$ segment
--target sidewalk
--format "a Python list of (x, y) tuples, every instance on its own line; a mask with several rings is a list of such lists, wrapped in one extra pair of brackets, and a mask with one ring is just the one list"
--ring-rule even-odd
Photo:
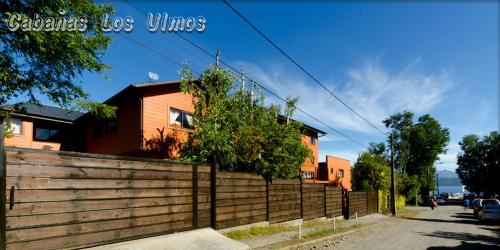
[[(352, 230), (356, 230), (356, 225), (361, 226), (376, 223), (388, 217), (378, 214), (374, 214), (362, 217), (361, 217), (356, 221), (355, 219), (349, 220), (336, 220), (336, 230), (333, 231), (333, 219), (318, 219), (305, 222), (307, 226), (308, 223), (314, 223), (314, 221), (318, 221), (319, 226), (303, 227), (301, 229), (301, 233), (304, 238), (311, 237), (316, 234), (321, 239), (320, 235), (324, 233), (331, 237), (336, 234)], [(243, 243), (253, 249), (263, 249), (279, 247), (281, 242), (285, 247), (287, 241), (298, 241), (294, 243), (300, 243), (307, 240), (306, 239), (302, 240), (298, 239), (298, 221), (293, 225), (297, 228), (292, 231), (288, 231), (272, 234), (251, 237), (249, 238), (238, 240), (239, 242)]]
[(208, 250), (231, 249), (240, 250), (249, 249), (249, 247), (241, 243), (230, 239), (210, 228), (205, 228), (194, 230), (147, 238), (129, 241), (89, 248), (87, 250), (180, 250), (203, 249)]

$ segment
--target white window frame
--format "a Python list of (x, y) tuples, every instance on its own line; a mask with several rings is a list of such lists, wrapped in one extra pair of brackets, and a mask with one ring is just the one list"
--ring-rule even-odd
[[(18, 118), (12, 118), (11, 117), (9, 126), (9, 131), (13, 131), (11, 132), (15, 135), (21, 135), (23, 132), (23, 125), (22, 127), (23, 122), (22, 119)], [(14, 121), (18, 121), (19, 122), (18, 126), (19, 130), (18, 132), (15, 132), (15, 126), (16, 126)]]
[[(168, 122), (170, 127), (175, 128), (179, 128), (189, 130), (195, 129), (193, 127), (189, 128), (189, 127), (184, 126), (184, 117), (186, 117), (186, 120), (188, 115), (191, 117), (191, 122), (192, 124), (193, 113), (189, 112), (173, 107), (169, 107), (169, 113)], [(181, 118), (179, 122), (176, 120), (178, 119), (172, 120), (172, 111), (179, 112), (178, 114)]]
[(340, 178), (343, 178), (345, 173), (344, 174), (344, 170), (343, 169), (339, 169), (338, 172), (337, 176)]

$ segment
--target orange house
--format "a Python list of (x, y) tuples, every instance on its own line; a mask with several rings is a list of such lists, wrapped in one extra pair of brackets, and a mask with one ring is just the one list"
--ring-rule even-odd
[(191, 96), (183, 93), (180, 88), (180, 82), (176, 81), (164, 81), (166, 82), (132, 84), (110, 98), (104, 103), (118, 107), (116, 119), (110, 120), (97, 119), (89, 116), (84, 116), (86, 131), (86, 140), (85, 151), (91, 153), (96, 153), (122, 155), (147, 157), (160, 158), (159, 154), (151, 152), (148, 148), (148, 142), (159, 138), (160, 134), (159, 130), (163, 131), (164, 135), (176, 133), (176, 137), (186, 138), (188, 132), (192, 130), (191, 118), (194, 110)]
[(51, 106), (26, 103), (21, 103), (8, 107), (3, 107), (2, 110), (10, 114), (10, 124), (8, 129), (11, 136), (5, 137), (4, 144), (7, 146), (27, 148), (53, 150), (66, 150), (71, 151), (76, 149), (76, 145), (77, 135), (75, 127), (75, 121), (84, 114), (74, 111), (70, 111)]
[[(159, 135), (158, 130), (164, 129), (164, 133), (177, 133), (176, 137), (187, 138), (188, 133), (193, 130), (192, 121), (192, 115), (194, 111), (192, 96), (181, 92), (179, 81), (163, 81), (161, 82), (132, 84), (127, 87), (109, 99), (104, 103), (118, 107), (117, 119), (105, 121), (86, 116), (84, 118), (87, 132), (85, 152), (150, 157), (159, 157), (159, 155), (150, 153), (147, 149), (148, 142)], [(302, 140), (312, 151), (312, 158), (306, 160), (301, 168), (301, 175), (307, 179), (315, 179), (318, 168), (318, 135), (325, 135), (325, 132), (304, 124), (302, 131)]]
[(319, 163), (318, 175), (318, 179), (321, 180), (327, 181), (330, 183), (335, 184), (351, 191), (351, 168), (350, 161), (348, 160), (337, 157), (326, 155), (326, 162)]

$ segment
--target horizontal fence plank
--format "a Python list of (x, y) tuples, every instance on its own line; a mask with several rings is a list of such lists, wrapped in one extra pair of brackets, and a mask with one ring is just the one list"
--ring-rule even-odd
[(216, 223), (218, 229), (223, 229), (225, 228), (238, 226), (248, 224), (260, 222), (265, 221), (267, 216), (265, 214), (261, 215), (235, 219), (221, 220), (223, 221), (218, 220)]
[(232, 219), (238, 219), (242, 218), (251, 217), (262, 215), (266, 215), (266, 209), (260, 209), (256, 210), (253, 210), (243, 211), (235, 213), (229, 213), (217, 214), (217, 219), (218, 221), (222, 221)]
[(283, 186), (288, 185), (299, 186), (300, 184), (300, 179), (288, 179), (290, 180), (284, 179), (280, 179), (276, 180), (272, 180), (270, 184), (270, 186)]
[(185, 230), (191, 227), (184, 221), (180, 221), (178, 222), (168, 223), (136, 227), (132, 227), (115, 230), (106, 231), (93, 233), (62, 237), (51, 238), (47, 239), (15, 243), (8, 244), (6, 249), (58, 249), (79, 246), (90, 246), (127, 240), (139, 237), (151, 236), (170, 232), (174, 232), (178, 230)]
[(266, 196), (266, 192), (265, 191), (263, 191), (258, 192), (236, 192), (232, 193), (226, 192), (222, 192), (217, 194), (217, 200), (229, 199), (246, 198), (264, 198), (264, 200)]
[[(167, 180), (169, 181), (161, 180), (111, 180), (81, 179), (62, 179), (40, 178), (23, 178), (7, 177), (7, 187), (13, 186), (17, 189), (40, 189), (44, 190), (55, 189), (61, 189), (65, 190), (70, 189), (134, 189), (165, 188), (192, 188), (192, 180)], [(211, 183), (203, 181), (205, 182), (197, 182), (204, 187), (209, 187)]]
[(265, 197), (262, 197), (258, 198), (248, 198), (228, 199), (223, 199), (221, 200), (217, 199), (216, 203), (217, 207), (232, 206), (239, 205), (252, 204), (261, 203), (265, 203)]
[(96, 221), (105, 220), (137, 217), (167, 214), (190, 212), (192, 211), (192, 204), (187, 204), (185, 205), (159, 206), (157, 207), (133, 208), (123, 209), (103, 210), (79, 212), (53, 214), (37, 215), (25, 216), (7, 217), (7, 229), (14, 229), (47, 226), (65, 224), (73, 224)]
[[(163, 180), (191, 180), (192, 177), (191, 168), (185, 166), (183, 171), (151, 170), (132, 170), (115, 168), (113, 169), (109, 168), (89, 167), (67, 166), (34, 165), (30, 164), (9, 164), (7, 168), (7, 177), (24, 177), (49, 178), (72, 179), (128, 179)], [(198, 173), (199, 180), (210, 180), (210, 173)]]
[(217, 188), (217, 192), (223, 193), (240, 192), (266, 192), (266, 187), (265, 185), (245, 186), (236, 186), (232, 185), (230, 186), (218, 186)]
[(261, 180), (253, 179), (221, 179), (217, 178), (216, 183), (217, 181), (217, 186), (223, 186), (227, 185), (232, 186), (251, 186), (255, 185), (260, 186), (266, 186), (265, 181)]
[(266, 209), (266, 204), (264, 203), (258, 203), (254, 204), (249, 204), (233, 206), (225, 207), (219, 207), (216, 209), (217, 215), (221, 214), (230, 213), (238, 213), (244, 211), (255, 210), (259, 210)]
[(7, 242), (10, 243), (22, 241), (28, 241), (47, 238), (59, 237), (82, 234), (85, 233), (98, 232), (118, 229), (127, 228), (131, 226), (139, 226), (152, 225), (171, 222), (184, 221), (190, 221), (192, 217), (192, 212), (187, 213), (182, 213), (165, 215), (142, 217), (122, 219), (101, 221), (97, 222), (84, 223), (67, 225), (44, 227), (43, 231), (38, 228), (15, 230), (9, 230), (6, 232), (7, 236)]
[[(108, 199), (127, 198), (165, 197), (166, 196), (189, 196), (193, 193), (189, 187), (184, 189), (114, 189), (100, 190), (102, 189), (94, 190), (23, 190), (15, 191), (15, 203), (30, 202), (53, 201), (85, 200), (92, 199), (100, 199), (104, 200)], [(10, 203), (10, 196), (6, 201)], [(6, 190), (7, 195), (10, 193)]]
[(231, 180), (247, 179), (258, 180), (264, 182), (265, 184), (265, 181), (263, 177), (261, 176), (249, 173), (233, 172), (217, 172), (217, 178), (220, 179), (233, 179)]
[[(24, 164), (52, 166), (65, 166), (88, 167), (112, 169), (146, 170), (175, 171), (188, 171), (192, 169), (192, 165), (188, 163), (180, 164), (182, 163), (160, 162), (154, 161), (154, 162), (135, 160), (120, 160), (104, 159), (85, 157), (78, 157), (50, 154), (27, 152), (20, 152), (6, 151), (7, 159), (6, 161), (7, 165), (14, 164)], [(209, 168), (199, 168), (198, 172), (209, 172)]]
[[(186, 196), (176, 197), (169, 196), (167, 197), (143, 198), (121, 199), (115, 199), (106, 201), (98, 200), (67, 201), (49, 202), (39, 202), (15, 204), (14, 209), (10, 210), (7, 206), (7, 216), (18, 216), (51, 214), (75, 212), (88, 211), (94, 211), (114, 209), (136, 208), (145, 207), (152, 207), (170, 205), (177, 205), (192, 204), (192, 196)], [(208, 198), (202, 199), (199, 198), (199, 202), (209, 202)]]
[(288, 221), (298, 219), (302, 218), (301, 217), (300, 211), (297, 213), (289, 213), (285, 215), (281, 216), (274, 216), (270, 217), (269, 222), (272, 223), (276, 223)]

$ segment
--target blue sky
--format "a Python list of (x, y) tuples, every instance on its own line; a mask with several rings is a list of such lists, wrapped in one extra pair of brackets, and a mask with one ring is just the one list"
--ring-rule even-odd
[[(443, 162), (454, 162), (459, 149), (458, 142), (465, 134), (473, 133), (483, 135), (499, 128), (499, 2), (439, 2), (409, 3), (374, 2), (342, 3), (317, 2), (308, 4), (298, 1), (286, 3), (244, 2), (232, 3), (236, 8), (315, 76), (361, 114), (383, 129), (381, 120), (393, 113), (406, 109), (414, 111), (417, 117), (428, 112), (451, 130), (451, 138), (448, 153), (441, 157)], [(140, 1), (133, 4), (146, 12), (161, 13), (166, 12), (171, 16), (204, 16), (207, 21), (204, 33), (195, 32), (183, 35), (213, 53), (220, 47), (222, 59), (284, 96), (299, 96), (299, 106), (332, 126), (366, 144), (386, 140), (383, 136), (351, 113), (280, 54), (221, 2), (180, 2)], [(80, 80), (93, 99), (103, 101), (131, 83), (147, 81), (147, 72), (152, 71), (158, 73), (161, 80), (177, 79), (179, 67), (136, 45), (112, 32), (113, 39), (104, 61), (114, 69), (105, 74), (113, 80), (108, 81), (98, 74), (85, 74)], [(149, 33), (144, 15), (123, 2), (115, 1), (116, 16), (130, 16), (135, 19), (134, 30), (130, 33), (123, 33), (180, 62), (188, 62), (194, 70), (199, 71), (214, 60), (171, 33)], [(320, 138), (320, 162), (328, 154), (354, 160), (363, 149), (346, 140), (327, 128), (297, 113), (296, 118), (327, 132), (328, 136)], [(438, 169), (455, 169), (455, 163), (438, 164)], [(280, 102), (270, 97), (271, 102)]]

